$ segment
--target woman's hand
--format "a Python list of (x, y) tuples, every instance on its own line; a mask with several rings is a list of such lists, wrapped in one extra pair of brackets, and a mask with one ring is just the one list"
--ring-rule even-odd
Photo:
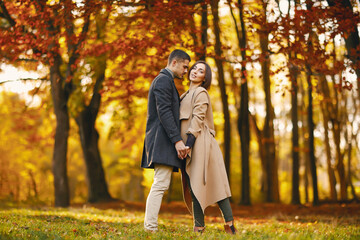
[[(186, 148), (186, 156), (188, 156), (189, 152), (190, 154), (191, 148), (188, 146), (184, 147)], [(185, 156), (185, 158), (186, 158), (186, 157)]]

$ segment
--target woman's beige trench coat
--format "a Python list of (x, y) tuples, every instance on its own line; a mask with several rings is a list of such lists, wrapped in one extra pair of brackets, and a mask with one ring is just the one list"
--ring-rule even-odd
[[(181, 97), (180, 109), (181, 133), (182, 138), (186, 143), (187, 137), (187, 133), (193, 134), (196, 138), (195, 144), (186, 160), (186, 164), (185, 168), (190, 180), (191, 188), (202, 208), (203, 212), (208, 206), (231, 196), (230, 188), (223, 158), (222, 153), (215, 138), (215, 134), (212, 109), (208, 93), (204, 87), (198, 87), (194, 90), (185, 92)], [(190, 212), (192, 212), (192, 200), (186, 180), (182, 173), (183, 193), (186, 204)]]

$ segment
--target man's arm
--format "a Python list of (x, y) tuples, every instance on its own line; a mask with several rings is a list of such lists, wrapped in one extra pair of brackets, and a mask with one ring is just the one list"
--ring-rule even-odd
[(171, 81), (164, 76), (159, 78), (156, 83), (154, 87), (154, 92), (156, 103), (156, 107), (157, 111), (160, 121), (172, 143), (174, 143), (178, 154), (179, 158), (183, 159), (186, 154), (186, 150), (185, 145), (182, 140), (180, 133), (180, 129), (177, 127), (172, 110), (173, 90)]

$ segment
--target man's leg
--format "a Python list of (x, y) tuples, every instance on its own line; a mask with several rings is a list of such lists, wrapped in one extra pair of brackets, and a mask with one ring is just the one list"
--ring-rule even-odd
[(168, 190), (170, 184), (172, 171), (173, 171), (173, 167), (164, 165), (156, 164), (154, 168), (155, 173), (154, 176), (154, 181), (153, 183), (147, 199), (146, 206), (145, 215), (144, 226), (146, 230), (157, 231), (158, 223), (158, 216), (163, 196), (165, 191)]

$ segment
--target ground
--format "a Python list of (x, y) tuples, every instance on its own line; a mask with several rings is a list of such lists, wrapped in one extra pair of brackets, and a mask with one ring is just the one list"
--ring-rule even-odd
[[(319, 206), (305, 205), (295, 205), (287, 204), (267, 203), (255, 204), (248, 206), (244, 206), (232, 203), (233, 215), (242, 218), (265, 218), (277, 215), (292, 216), (296, 216), (319, 215), (335, 217), (343, 217), (347, 216), (352, 217), (359, 217), (360, 221), (360, 204), (355, 203), (345, 204), (336, 203), (326, 204), (320, 204)], [(114, 201), (109, 203), (83, 204), (77, 204), (74, 206), (78, 207), (91, 206), (100, 209), (123, 209), (139, 211), (145, 211), (145, 204), (137, 202)], [(161, 207), (161, 212), (164, 213), (189, 214), (186, 205), (182, 202), (175, 202), (163, 203)], [(207, 208), (205, 214), (208, 216), (222, 216), (217, 206), (214, 205)]]
[(86, 204), (75, 204), (68, 208), (56, 208), (40, 206), (36, 207), (4, 207), (0, 209), (0, 239), (192, 239), (196, 238), (203, 239), (309, 239), (360, 239), (360, 204), (322, 204), (316, 207), (310, 206), (298, 206), (279, 204), (255, 204), (251, 206), (241, 206), (232, 204), (235, 221), (238, 232), (236, 236), (227, 235), (223, 229), (223, 221), (217, 206), (211, 206), (206, 211), (206, 231), (202, 234), (192, 233), (192, 219), (183, 202), (163, 203), (159, 217), (159, 233), (147, 233), (143, 228), (144, 211), (145, 207), (144, 203), (116, 201), (110, 203)]

